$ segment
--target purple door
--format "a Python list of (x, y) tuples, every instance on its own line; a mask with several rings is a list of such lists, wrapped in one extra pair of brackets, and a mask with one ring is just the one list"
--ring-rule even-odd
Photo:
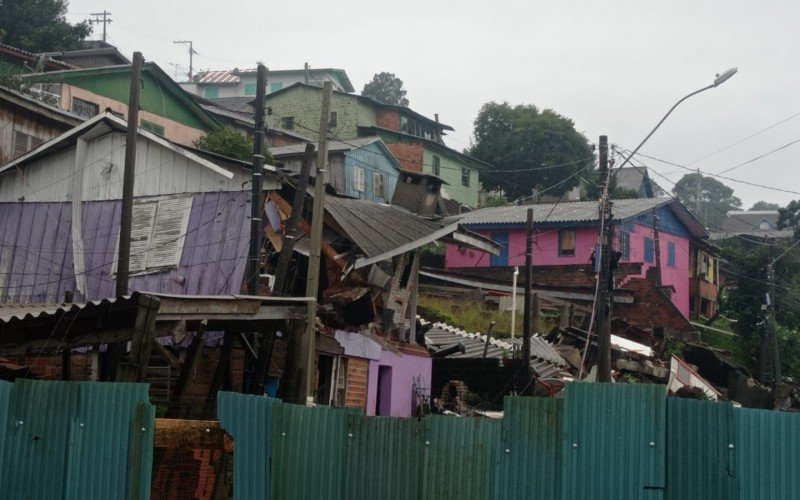
[(391, 416), (391, 397), (392, 375), (392, 367), (380, 365), (378, 369), (377, 400), (376, 415), (381, 416)]

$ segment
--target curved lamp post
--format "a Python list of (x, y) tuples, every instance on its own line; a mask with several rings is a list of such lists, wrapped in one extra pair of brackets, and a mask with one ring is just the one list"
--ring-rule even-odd
[(717, 87), (737, 73), (738, 68), (731, 68), (720, 74), (717, 74), (713, 83), (705, 87), (690, 93), (682, 98), (672, 106), (668, 112), (664, 116), (650, 132), (631, 153), (631, 154), (626, 157), (624, 162), (617, 168), (621, 168), (627, 164), (630, 160), (661, 125), (674, 110), (676, 107), (689, 98), (704, 91)]

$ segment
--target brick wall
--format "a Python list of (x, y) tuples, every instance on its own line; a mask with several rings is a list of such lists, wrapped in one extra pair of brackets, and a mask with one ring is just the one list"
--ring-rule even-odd
[(401, 163), (404, 169), (416, 172), (423, 172), (423, 164), (424, 148), (422, 143), (415, 143), (396, 142), (387, 144), (388, 147)]
[(399, 117), (399, 113), (397, 110), (385, 109), (379, 109), (377, 113), (377, 126), (383, 128), (398, 131), (400, 130)]
[(348, 357), (347, 374), (347, 384), (345, 394), (345, 406), (348, 407), (366, 409), (369, 366), (369, 360), (361, 358)]

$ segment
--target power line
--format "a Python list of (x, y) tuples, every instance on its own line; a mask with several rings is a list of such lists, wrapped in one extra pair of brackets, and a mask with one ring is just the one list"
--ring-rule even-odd
[(723, 174), (751, 163), (784, 149), (799, 142), (800, 142), (800, 139), (797, 139), (790, 142), (763, 154), (744, 162), (724, 170), (720, 171), (719, 174)]
[(692, 165), (726, 150), (727, 150), (737, 145), (761, 134), (771, 129), (799, 116), (800, 116), (800, 111), (786, 118), (764, 128), (756, 132), (713, 152), (703, 156), (687, 164)]

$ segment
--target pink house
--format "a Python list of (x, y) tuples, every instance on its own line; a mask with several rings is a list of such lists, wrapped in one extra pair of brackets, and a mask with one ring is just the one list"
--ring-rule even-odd
[[(567, 203), (487, 208), (463, 214), (459, 221), (467, 228), (490, 237), (504, 246), (504, 250), (498, 257), (454, 244), (447, 244), (445, 267), (449, 269), (463, 268), (504, 267), (524, 266), (527, 209), (533, 208), (535, 228), (533, 266), (587, 265), (598, 242), (598, 202), (567, 202)], [(642, 198), (615, 201), (613, 208), (615, 227), (615, 248), (622, 253), (621, 262), (643, 262), (641, 275), (616, 276), (617, 287), (623, 287), (632, 279), (645, 276), (649, 269), (656, 266), (660, 268), (661, 285), (670, 295), (673, 303), (685, 318), (690, 317), (690, 284), (692, 255), (695, 241), (707, 238), (707, 232), (678, 200), (664, 198)]]

